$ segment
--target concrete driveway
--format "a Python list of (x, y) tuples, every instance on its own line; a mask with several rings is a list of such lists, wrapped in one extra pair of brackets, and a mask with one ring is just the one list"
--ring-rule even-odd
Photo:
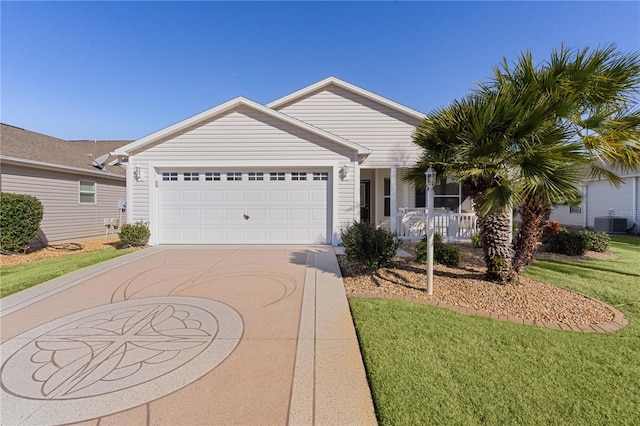
[(108, 425), (115, 424), (185, 425), (244, 424), (250, 425), (317, 424), (376, 424), (372, 402), (335, 255), (331, 246), (156, 246), (91, 267), (2, 299), (1, 306), (2, 367), (0, 377), (2, 384), (0, 424), (5, 425), (58, 424)]

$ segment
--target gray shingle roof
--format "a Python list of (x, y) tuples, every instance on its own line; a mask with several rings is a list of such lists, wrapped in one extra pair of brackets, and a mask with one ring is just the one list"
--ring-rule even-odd
[[(93, 165), (89, 153), (95, 158), (112, 151), (131, 142), (130, 140), (112, 141), (68, 141), (45, 135), (2, 123), (0, 123), (0, 156), (5, 157), (10, 157), (28, 161), (53, 164), (81, 169), (88, 171), (103, 173)], [(118, 166), (106, 166), (110, 175), (125, 176), (124, 168)], [(115, 157), (110, 157), (107, 162), (111, 161)]]

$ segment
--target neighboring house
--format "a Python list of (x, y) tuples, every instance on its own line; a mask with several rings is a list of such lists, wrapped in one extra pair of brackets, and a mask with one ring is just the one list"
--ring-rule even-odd
[(106, 229), (105, 220), (113, 219), (114, 226), (123, 213), (120, 209), (119, 201), (126, 199), (125, 169), (117, 165), (107, 165), (114, 157), (105, 158), (103, 170), (93, 165), (92, 156), (95, 160), (131, 141), (66, 141), (1, 123), (0, 134), (0, 192), (28, 194), (36, 197), (42, 202), (44, 211), (40, 234), (30, 245), (35, 246), (105, 236)]
[[(336, 78), (331, 77), (264, 105), (239, 97), (117, 149), (113, 154), (129, 159), (127, 179), (128, 221), (148, 220), (151, 232), (150, 244), (213, 243), (306, 243), (339, 244), (339, 232), (361, 218), (394, 230), (398, 228), (401, 207), (414, 208), (424, 202), (424, 191), (416, 193), (413, 186), (402, 182), (403, 173), (418, 160), (420, 148), (412, 142), (412, 133), (424, 114)], [(461, 198), (459, 184), (443, 186), (435, 204), (460, 210)]]
[(617, 187), (605, 180), (586, 181), (581, 187), (582, 203), (580, 207), (560, 206), (555, 206), (550, 219), (557, 221), (566, 226), (577, 227), (588, 227), (613, 233), (623, 233), (631, 229), (637, 234), (640, 230), (640, 174), (621, 174), (625, 182)]

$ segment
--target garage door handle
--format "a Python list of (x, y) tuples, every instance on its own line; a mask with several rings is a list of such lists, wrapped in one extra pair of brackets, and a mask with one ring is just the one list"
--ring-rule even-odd
[(249, 220), (250, 216), (245, 213), (244, 212), (243, 217), (245, 220)]

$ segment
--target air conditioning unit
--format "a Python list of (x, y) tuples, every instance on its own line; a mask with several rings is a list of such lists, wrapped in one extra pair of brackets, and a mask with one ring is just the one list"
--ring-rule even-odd
[(596, 217), (594, 220), (594, 230), (614, 234), (626, 234), (627, 230), (627, 218), (621, 217), (605, 216), (607, 217)]

